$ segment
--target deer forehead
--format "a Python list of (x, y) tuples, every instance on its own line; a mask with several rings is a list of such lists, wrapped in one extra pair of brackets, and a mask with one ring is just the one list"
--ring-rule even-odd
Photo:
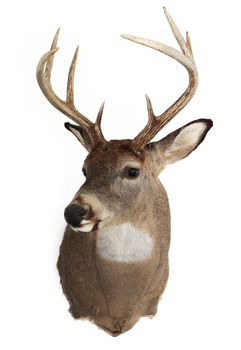
[(127, 166), (140, 168), (144, 162), (145, 157), (144, 156), (144, 152), (137, 152), (133, 146), (132, 141), (126, 140), (115, 140), (102, 145), (98, 145), (98, 147), (94, 148), (87, 157), (84, 163), (84, 167), (89, 168), (93, 166), (99, 170), (106, 167), (110, 169), (123, 168)]
[(127, 159), (124, 159), (112, 161), (108, 159), (107, 160), (103, 160), (100, 162), (94, 162), (96, 161), (89, 162), (85, 162), (84, 164), (84, 168), (88, 170), (89, 174), (91, 172), (97, 176), (106, 172), (107, 173), (114, 175), (115, 173), (117, 174), (127, 168), (134, 168), (141, 169), (143, 165), (141, 162), (137, 162), (137, 161), (126, 158)]

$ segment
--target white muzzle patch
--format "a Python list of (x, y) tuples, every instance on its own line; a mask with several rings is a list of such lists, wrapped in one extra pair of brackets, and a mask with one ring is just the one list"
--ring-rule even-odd
[(78, 227), (73, 227), (71, 226), (72, 229), (77, 232), (91, 232), (96, 224), (97, 223), (92, 220), (87, 220), (83, 219), (81, 222), (80, 226)]

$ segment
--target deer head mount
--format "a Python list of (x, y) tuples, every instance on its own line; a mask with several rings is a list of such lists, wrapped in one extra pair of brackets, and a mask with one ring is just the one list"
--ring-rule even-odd
[(168, 253), (170, 237), (170, 217), (168, 199), (164, 188), (157, 177), (166, 165), (177, 161), (187, 156), (202, 142), (212, 125), (212, 121), (208, 119), (195, 120), (173, 132), (158, 142), (150, 142), (153, 138), (192, 98), (198, 86), (198, 76), (188, 33), (185, 41), (165, 7), (164, 12), (181, 51), (158, 42), (129, 35), (122, 35), (122, 37), (159, 51), (178, 61), (188, 70), (189, 84), (184, 93), (165, 112), (158, 116), (154, 114), (151, 102), (147, 95), (148, 122), (142, 131), (132, 140), (105, 140), (101, 130), (101, 120), (104, 104), (101, 105), (95, 124), (76, 109), (74, 103), (74, 74), (78, 51), (77, 47), (69, 70), (66, 101), (62, 101), (55, 93), (50, 82), (54, 56), (57, 50), (58, 29), (50, 49), (40, 60), (37, 69), (37, 80), (42, 91), (51, 104), (74, 121), (77, 125), (65, 123), (66, 128), (73, 133), (89, 153), (84, 163), (83, 170), (86, 180), (65, 210), (65, 218), (68, 223), (61, 246), (58, 265), (63, 290), (70, 304), (70, 311), (74, 318), (87, 318), (112, 335), (116, 336), (130, 329), (141, 316), (153, 316), (156, 312), (159, 299), (165, 287), (168, 276)]

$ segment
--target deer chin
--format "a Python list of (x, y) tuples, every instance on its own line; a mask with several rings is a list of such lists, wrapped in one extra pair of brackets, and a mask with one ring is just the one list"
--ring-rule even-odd
[(84, 232), (88, 233), (89, 232), (96, 231), (98, 228), (99, 221), (95, 220), (87, 220), (83, 219), (81, 222), (79, 227), (75, 227), (71, 226), (72, 229), (77, 232)]

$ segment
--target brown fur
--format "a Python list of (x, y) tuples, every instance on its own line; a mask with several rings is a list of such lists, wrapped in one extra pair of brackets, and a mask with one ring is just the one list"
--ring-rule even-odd
[[(61, 247), (58, 265), (62, 286), (70, 304), (70, 311), (74, 318), (88, 318), (100, 327), (115, 336), (127, 331), (136, 323), (141, 316), (148, 316), (155, 315), (158, 302), (166, 284), (168, 276), (168, 252), (170, 236), (170, 224), (169, 207), (166, 192), (157, 178), (154, 184), (148, 180), (142, 182), (146, 192), (141, 191), (130, 207), (127, 202), (131, 202), (131, 197), (119, 199), (116, 203), (112, 201), (109, 205), (113, 207), (118, 206), (117, 215), (113, 218), (114, 222), (124, 222), (130, 220), (134, 226), (145, 229), (153, 237), (155, 244), (151, 257), (141, 262), (136, 263), (116, 262), (108, 261), (99, 256), (96, 246), (96, 238), (99, 233), (99, 230), (88, 233), (75, 232), (71, 227), (67, 226)], [(122, 158), (139, 160), (146, 175), (150, 170), (144, 161), (145, 153), (138, 155), (131, 145), (131, 141), (113, 141), (106, 145), (100, 145), (86, 158), (85, 167), (87, 163), (90, 179), (82, 187), (75, 198), (81, 201), (82, 191), (87, 192), (96, 186), (96, 180), (101, 188), (97, 191), (100, 200), (107, 205), (109, 200), (108, 195), (112, 181), (110, 178), (112, 173), (118, 169), (117, 165)], [(156, 194), (153, 198), (147, 194), (151, 191)]]
[[(141, 261), (133, 262), (120, 262), (106, 259), (100, 256), (96, 242), (102, 231), (98, 228), (90, 232), (76, 232), (70, 226), (66, 227), (58, 261), (58, 268), (64, 293), (69, 301), (71, 314), (75, 318), (87, 318), (112, 335), (116, 336), (132, 328), (141, 316), (154, 316), (157, 311), (157, 306), (168, 279), (168, 252), (170, 240), (170, 216), (168, 200), (165, 190), (157, 177), (168, 163), (176, 161), (186, 156), (201, 143), (212, 125), (210, 120), (201, 119), (188, 124), (172, 133), (160, 141), (149, 144), (142, 150), (136, 149), (132, 140), (109, 141), (96, 145), (86, 158), (84, 165), (87, 179), (75, 196), (72, 202), (81, 205), (89, 205), (94, 220), (110, 227), (117, 224), (129, 222), (135, 227), (148, 233), (154, 242), (154, 247), (150, 256)], [(137, 180), (125, 180), (122, 169), (128, 164), (133, 162), (140, 167), (140, 174)], [(181, 144), (182, 138), (175, 144), (178, 134), (183, 135), (183, 145)], [(174, 143), (174, 154), (165, 151), (171, 150)], [(194, 129), (195, 137), (191, 135)], [(190, 135), (190, 142), (186, 135)]]
[[(66, 227), (63, 241), (61, 245), (58, 267), (63, 290), (70, 304), (70, 312), (74, 318), (87, 318), (112, 335), (116, 336), (130, 329), (138, 320), (142, 316), (152, 316), (156, 314), (158, 302), (164, 290), (168, 277), (168, 252), (170, 240), (170, 215), (167, 195), (165, 190), (158, 178), (159, 173), (165, 168), (166, 164), (171, 163), (185, 157), (202, 142), (212, 125), (211, 120), (201, 119), (192, 122), (170, 134), (160, 141), (151, 143), (140, 151), (131, 140), (111, 141), (97, 144), (89, 154), (84, 163), (87, 179), (75, 196), (72, 202), (81, 205), (86, 204), (90, 206), (93, 219), (108, 226), (129, 222), (135, 227), (148, 233), (155, 243), (151, 256), (143, 260), (135, 262), (127, 262), (109, 261), (99, 255), (96, 243), (97, 239), (101, 232), (99, 228), (91, 232), (75, 232), (70, 226)], [(125, 180), (123, 173), (124, 165), (135, 162), (140, 168), (140, 174), (137, 180)], [(174, 142), (179, 134), (180, 136), (177, 143)], [(173, 153), (169, 152), (174, 149)]]

